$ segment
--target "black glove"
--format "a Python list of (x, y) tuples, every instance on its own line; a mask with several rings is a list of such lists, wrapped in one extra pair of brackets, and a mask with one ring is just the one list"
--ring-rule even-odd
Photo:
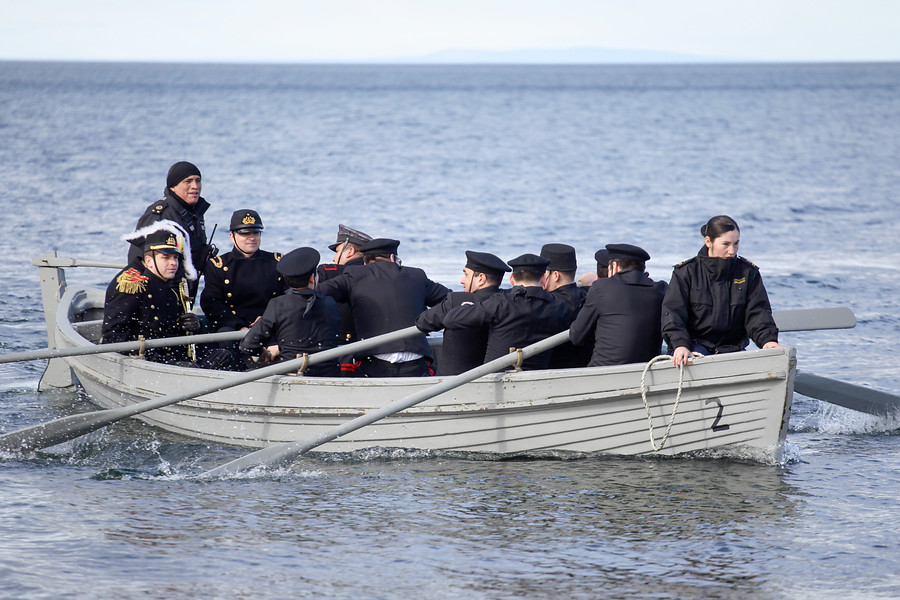
[(198, 316), (191, 312), (180, 314), (177, 319), (178, 325), (184, 329), (187, 332), (195, 333), (200, 331), (201, 327), (200, 321)]

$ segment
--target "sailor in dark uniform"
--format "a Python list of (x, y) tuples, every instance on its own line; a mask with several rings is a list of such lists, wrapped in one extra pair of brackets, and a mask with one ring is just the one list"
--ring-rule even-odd
[(711, 218), (700, 230), (705, 242), (698, 255), (675, 266), (662, 306), (662, 334), (673, 355), (674, 364), (679, 365), (689, 360), (692, 352), (711, 354), (733, 352), (745, 349), (751, 339), (760, 348), (778, 347), (778, 330), (771, 313), (771, 307), (758, 267), (737, 254), (740, 240), (740, 231), (736, 222), (725, 214)]
[[(349, 266), (337, 277), (319, 284), (319, 291), (349, 305), (353, 314), (355, 329), (361, 340), (412, 326), (422, 311), (441, 302), (450, 290), (444, 286), (429, 279), (422, 269), (401, 266), (397, 257), (398, 240), (379, 238), (368, 242), (360, 248), (365, 256), (365, 266)], [(379, 345), (364, 358), (357, 374), (368, 377), (423, 376), (431, 374), (430, 362), (433, 357), (424, 334), (417, 336)]]
[[(327, 247), (334, 253), (333, 262), (320, 265), (317, 269), (317, 273), (320, 284), (341, 274), (346, 267), (353, 266), (362, 266), (364, 262), (364, 256), (360, 249), (362, 245), (371, 240), (371, 236), (361, 231), (339, 224), (339, 228), (336, 241)], [(342, 344), (351, 343), (357, 340), (353, 320), (353, 316), (348, 303), (338, 302), (341, 313), (340, 340)], [(361, 363), (351, 355), (341, 358), (341, 374), (352, 378)]]
[[(334, 300), (314, 290), (316, 276), (315, 272), (320, 258), (319, 252), (312, 248), (299, 248), (286, 254), (277, 265), (278, 272), (283, 275), (290, 288), (286, 293), (271, 300), (261, 318), (251, 328), (240, 344), (241, 350), (249, 355), (262, 357), (264, 362), (291, 360), (303, 354), (309, 354), (337, 347), (340, 316), (339, 310)], [(304, 374), (314, 376), (339, 377), (340, 373), (339, 363), (336, 359), (330, 362), (308, 367)]]
[[(489, 362), (510, 352), (510, 348), (521, 348), (565, 330), (569, 325), (570, 309), (566, 303), (551, 296), (541, 286), (549, 260), (532, 254), (526, 254), (507, 262), (513, 271), (510, 277), (512, 288), (493, 295), (480, 303), (460, 306), (448, 312), (444, 319), (445, 330), (489, 326), (489, 335), (484, 362)], [(549, 365), (551, 355), (550, 351), (525, 359), (522, 369), (546, 369)]]
[[(191, 312), (186, 283), (176, 274), (181, 272), (180, 264), (187, 244), (180, 234), (175, 223), (168, 221), (161, 221), (125, 238), (137, 246), (142, 254), (141, 268), (128, 266), (116, 275), (107, 288), (105, 301), (101, 343), (115, 343), (137, 340), (141, 337), (149, 339), (183, 336), (200, 330), (200, 319)], [(145, 349), (144, 357), (150, 361), (194, 367), (195, 348), (183, 345)]]
[[(201, 175), (199, 169), (191, 163), (182, 161), (172, 165), (168, 172), (166, 184), (162, 198), (150, 205), (139, 219), (135, 229), (140, 230), (158, 221), (169, 220), (178, 224), (188, 233), (191, 249), (189, 262), (198, 274), (203, 274), (207, 259), (216, 254), (217, 250), (207, 241), (204, 216), (210, 205), (200, 194), (201, 188)], [(142, 258), (140, 249), (131, 247), (128, 254), (128, 265), (140, 269)], [(199, 280), (189, 280), (189, 292), (191, 297), (195, 299)]]
[(578, 279), (578, 283), (580, 284), (585, 288), (589, 288), (596, 280), (608, 277), (608, 266), (609, 258), (608, 251), (604, 248), (596, 251), (594, 257), (597, 264), (595, 272), (586, 272)]
[[(416, 327), (425, 332), (444, 330), (444, 318), (450, 310), (464, 304), (478, 303), (499, 292), (504, 274), (512, 269), (496, 255), (482, 252), (466, 251), (467, 262), (463, 270), (462, 284), (465, 291), (449, 293), (441, 303), (421, 313), (416, 320)], [(436, 375), (455, 375), (469, 370), (482, 364), (486, 352), (489, 326), (445, 330), (440, 357), (437, 363)]]
[[(556, 298), (564, 301), (570, 307), (570, 324), (575, 318), (583, 304), (588, 288), (579, 287), (575, 282), (575, 276), (577, 272), (576, 251), (571, 245), (556, 243), (550, 243), (542, 247), (540, 256), (549, 260), (543, 288)], [(550, 369), (586, 367), (591, 358), (591, 347), (576, 346), (566, 342), (553, 349)]]
[(327, 247), (335, 254), (331, 263), (322, 264), (316, 269), (320, 283), (340, 275), (346, 266), (360, 266), (364, 264), (364, 256), (361, 250), (362, 245), (372, 240), (371, 236), (361, 231), (339, 224), (339, 229), (336, 241)]
[(247, 329), (264, 311), (269, 301), (283, 293), (287, 287), (277, 267), (281, 254), (260, 250), (261, 233), (265, 227), (257, 211), (249, 209), (241, 209), (233, 213), (230, 223), (230, 237), (234, 247), (230, 252), (209, 259), (205, 271), (205, 285), (199, 301), (213, 331), (221, 332)]
[(570, 328), (570, 339), (572, 343), (592, 348), (592, 356), (588, 366), (605, 366), (649, 361), (661, 353), (660, 315), (663, 296), (657, 284), (645, 272), (645, 263), (651, 257), (642, 248), (628, 244), (610, 244), (606, 246), (609, 254), (609, 277), (597, 280), (591, 285), (584, 305)]

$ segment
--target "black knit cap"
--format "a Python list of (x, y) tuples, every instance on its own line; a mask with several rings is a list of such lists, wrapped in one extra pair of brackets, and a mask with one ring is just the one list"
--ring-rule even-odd
[(171, 188), (176, 186), (182, 181), (188, 177), (195, 175), (199, 177), (202, 177), (199, 169), (192, 163), (185, 161), (174, 163), (169, 169), (166, 182), (167, 187)]
[(510, 267), (498, 257), (490, 253), (471, 251), (466, 251), (467, 262), (465, 267), (475, 272), (482, 273), (496, 277), (502, 277), (503, 273), (511, 271)]
[(397, 254), (397, 250), (400, 242), (396, 240), (387, 238), (376, 238), (365, 243), (360, 249), (364, 255), (384, 255)]
[(573, 271), (577, 269), (576, 254), (575, 249), (570, 245), (558, 243), (552, 243), (543, 245), (540, 256), (549, 259), (551, 263), (547, 266), (547, 270), (556, 271)]
[(624, 259), (636, 260), (645, 262), (650, 259), (650, 255), (644, 250), (637, 246), (629, 244), (607, 244), (605, 249), (609, 252), (609, 260)]
[(276, 267), (277, 271), (286, 277), (301, 279), (308, 278), (316, 269), (319, 263), (320, 255), (318, 251), (313, 248), (307, 247), (302, 247), (291, 251), (284, 255), (278, 263)]
[(529, 253), (527, 253), (508, 261), (508, 264), (514, 272), (521, 271), (526, 271), (540, 273), (544, 273), (551, 260)]
[(244, 233), (254, 231), (262, 231), (264, 228), (262, 221), (258, 213), (251, 209), (239, 209), (232, 214), (230, 225), (230, 231), (235, 232)]

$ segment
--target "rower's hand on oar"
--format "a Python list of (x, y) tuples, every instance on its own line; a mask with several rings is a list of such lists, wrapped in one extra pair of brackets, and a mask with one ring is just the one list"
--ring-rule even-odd
[(201, 327), (199, 318), (196, 314), (189, 312), (180, 315), (177, 319), (178, 325), (184, 329), (187, 332), (195, 333), (200, 331)]
[(673, 364), (677, 367), (685, 365), (691, 364), (692, 356), (691, 350), (685, 346), (681, 346), (676, 348), (673, 354)]
[(274, 360), (278, 357), (280, 353), (280, 349), (278, 345), (272, 345), (263, 349), (261, 356), (263, 362), (268, 363), (274, 362)]

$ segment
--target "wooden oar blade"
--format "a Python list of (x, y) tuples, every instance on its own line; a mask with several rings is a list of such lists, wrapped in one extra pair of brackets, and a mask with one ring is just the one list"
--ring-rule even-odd
[(852, 311), (846, 307), (837, 307), (833, 308), (826, 308), (804, 309), (773, 311), (773, 316), (778, 327), (781, 332), (851, 328), (855, 327), (857, 321)]
[(881, 416), (890, 416), (896, 414), (900, 411), (900, 397), (889, 393), (807, 373), (797, 372), (794, 381), (794, 391), (803, 395), (860, 412)]
[(64, 417), (45, 423), (29, 427), (6, 434), (0, 435), (0, 452), (25, 452), (38, 448), (47, 448), (73, 439), (92, 432), (128, 416), (120, 414), (119, 409), (111, 409), (77, 414)]

